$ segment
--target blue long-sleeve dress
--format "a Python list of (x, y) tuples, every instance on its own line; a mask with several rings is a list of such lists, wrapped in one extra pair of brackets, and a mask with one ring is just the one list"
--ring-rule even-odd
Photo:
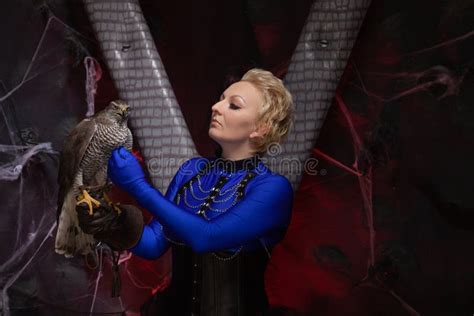
[(164, 196), (150, 185), (142, 186), (134, 195), (141, 205), (153, 214), (154, 218), (144, 229), (140, 241), (131, 251), (140, 256), (151, 259), (161, 256), (173, 244), (173, 277), (170, 287), (147, 307), (155, 306), (159, 315), (257, 315), (267, 307), (263, 284), (263, 273), (273, 245), (282, 239), (290, 220), (293, 196), (291, 185), (286, 178), (269, 170), (258, 157), (254, 157), (237, 161), (217, 159), (194, 158), (183, 164), (175, 176)]

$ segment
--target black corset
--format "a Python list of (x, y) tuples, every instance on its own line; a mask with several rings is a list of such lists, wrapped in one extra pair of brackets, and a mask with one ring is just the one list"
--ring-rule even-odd
[(246, 316), (263, 315), (268, 308), (268, 304), (264, 288), (264, 272), (269, 258), (265, 251), (247, 252), (242, 252), (228, 261), (222, 258), (229, 258), (230, 254), (223, 253), (212, 254), (214, 253), (196, 254), (189, 247), (179, 246), (173, 246), (173, 274), (171, 284), (163, 293), (159, 293), (145, 304), (142, 309), (142, 315), (189, 316), (193, 315), (208, 316)]

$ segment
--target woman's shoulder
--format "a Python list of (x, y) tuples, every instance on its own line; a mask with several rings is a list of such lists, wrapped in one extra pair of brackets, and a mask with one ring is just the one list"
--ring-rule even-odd
[(284, 176), (280, 174), (269, 169), (265, 164), (261, 163), (258, 167), (253, 170), (256, 174), (255, 178), (253, 182), (254, 185), (271, 185), (272, 187), (279, 188), (285, 191), (292, 191), (292, 187), (290, 181)]

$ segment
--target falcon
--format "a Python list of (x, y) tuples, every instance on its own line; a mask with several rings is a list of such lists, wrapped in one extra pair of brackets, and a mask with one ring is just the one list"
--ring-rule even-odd
[(76, 209), (76, 205), (83, 203), (87, 204), (91, 215), (94, 207), (100, 206), (100, 202), (92, 197), (104, 195), (104, 200), (109, 201), (105, 194), (110, 186), (107, 176), (107, 164), (112, 151), (119, 146), (123, 146), (131, 152), (133, 141), (132, 134), (127, 125), (130, 108), (124, 101), (117, 100), (109, 103), (107, 107), (93, 116), (82, 120), (71, 132), (67, 137), (61, 154), (58, 178), (59, 185), (58, 202), (58, 227), (55, 242), (55, 252), (69, 258), (78, 253), (86, 256), (92, 250), (93, 236), (85, 233), (80, 229)]

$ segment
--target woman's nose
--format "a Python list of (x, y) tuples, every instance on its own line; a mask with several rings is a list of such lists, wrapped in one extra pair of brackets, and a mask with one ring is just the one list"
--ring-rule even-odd
[(219, 101), (215, 103), (212, 107), (212, 109), (211, 107), (213, 113), (217, 112), (218, 113), (220, 114), (220, 107), (221, 109), (220, 105), (222, 102), (223, 101)]

